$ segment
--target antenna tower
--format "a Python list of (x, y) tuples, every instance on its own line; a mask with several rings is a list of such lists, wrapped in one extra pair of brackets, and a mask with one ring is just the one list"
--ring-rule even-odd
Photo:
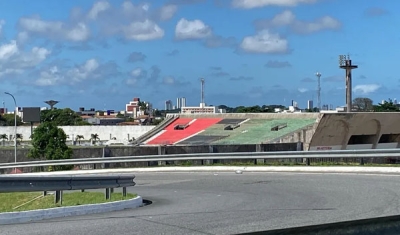
[(339, 66), (341, 69), (345, 69), (346, 73), (346, 100), (347, 112), (351, 112), (352, 110), (352, 72), (351, 74), (352, 69), (355, 69), (359, 67), (357, 65), (353, 65), (349, 55), (340, 55), (339, 58)]
[(204, 91), (205, 79), (203, 78), (200, 79), (201, 83), (201, 104), (204, 104), (205, 102), (204, 95)]
[(320, 83), (321, 73), (317, 72), (315, 75), (317, 76), (318, 85), (317, 90), (317, 106), (320, 111), (321, 109), (321, 85)]

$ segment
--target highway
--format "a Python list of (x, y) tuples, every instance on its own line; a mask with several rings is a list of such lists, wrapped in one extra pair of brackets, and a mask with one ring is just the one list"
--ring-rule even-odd
[(136, 186), (129, 188), (129, 192), (134, 192), (153, 202), (153, 204), (136, 209), (110, 213), (48, 220), (25, 224), (7, 225), (2, 225), (0, 229), (2, 235), (26, 235), (30, 234), (53, 235), (69, 235), (74, 234), (97, 235), (124, 234), (232, 234), (289, 227), (342, 221), (400, 214), (400, 175), (333, 174), (279, 173), (251, 173), (235, 174), (235, 172), (216, 173), (210, 172), (184, 173), (152, 173), (136, 173)]

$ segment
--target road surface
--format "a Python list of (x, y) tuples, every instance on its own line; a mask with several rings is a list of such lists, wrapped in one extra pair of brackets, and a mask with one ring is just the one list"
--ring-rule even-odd
[(400, 176), (392, 175), (334, 174), (270, 173), (251, 173), (235, 174), (235, 172), (221, 173), (204, 172), (192, 173), (152, 173), (136, 173), (136, 187), (129, 188), (129, 192), (135, 192), (154, 203), (141, 208), (110, 213), (48, 220), (24, 224), (10, 225), (2, 225), (0, 229), (2, 235), (26, 235), (30, 234), (53, 235), (68, 235), (75, 234), (96, 235), (125, 234), (233, 234), (255, 231), (342, 221), (399, 214)]

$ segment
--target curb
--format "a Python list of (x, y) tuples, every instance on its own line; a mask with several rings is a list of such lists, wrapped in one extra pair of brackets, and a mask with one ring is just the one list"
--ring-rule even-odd
[(132, 209), (137, 208), (142, 206), (143, 200), (141, 196), (136, 196), (138, 197), (132, 199), (121, 201), (102, 203), (98, 204), (84, 205), (74, 206), (55, 208), (36, 210), (17, 212), (12, 212), (0, 213), (0, 225), (22, 223), (62, 217), (73, 216), (101, 213), (124, 210), (125, 209)]
[(170, 166), (172, 167), (158, 167), (136, 168), (123, 168), (111, 169), (89, 170), (64, 171), (54, 172), (40, 172), (34, 173), (14, 174), (14, 176), (23, 175), (28, 175), (43, 176), (47, 175), (72, 174), (76, 175), (81, 174), (93, 174), (106, 173), (110, 174), (121, 173), (173, 173), (185, 172), (185, 173), (208, 172), (234, 172), (239, 171), (243, 172), (274, 173), (339, 173), (366, 174), (400, 174), (400, 167), (369, 167), (355, 166), (357, 167), (349, 166), (292, 166), (220, 166), (195, 166), (183, 167), (179, 166), (177, 167)]

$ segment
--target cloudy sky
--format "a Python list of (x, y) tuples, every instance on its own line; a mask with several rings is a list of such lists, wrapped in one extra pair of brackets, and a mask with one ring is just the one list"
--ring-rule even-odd
[(398, 71), (400, 32), (400, 15), (396, 16), (396, 9), (400, 9), (400, 2), (392, 0), (373, 1), (357, 0), (197, 0), (101, 1), (84, 0), (66, 1), (41, 0), (0, 1), (0, 98), (9, 109), (13, 106), (11, 97), (4, 95), (4, 91), (14, 94), (19, 107), (45, 106), (43, 101), (52, 99), (61, 101), (57, 107), (70, 107), (75, 110), (79, 107), (122, 110), (127, 102), (135, 97), (152, 102), (156, 108), (163, 108), (165, 100), (171, 99), (175, 103), (176, 97), (187, 97), (187, 105), (198, 105), (200, 98), (200, 78), (206, 78), (205, 100), (210, 105), (226, 104), (232, 106), (261, 104), (280, 104), (289, 105), (292, 99), (297, 100), (302, 108), (308, 99), (316, 99), (316, 71), (322, 72), (322, 103), (337, 106), (345, 104), (345, 91), (344, 72), (338, 68), (338, 54), (348, 54), (359, 68), (353, 71), (353, 82), (354, 96), (370, 97), (377, 102), (383, 99), (400, 97)]

